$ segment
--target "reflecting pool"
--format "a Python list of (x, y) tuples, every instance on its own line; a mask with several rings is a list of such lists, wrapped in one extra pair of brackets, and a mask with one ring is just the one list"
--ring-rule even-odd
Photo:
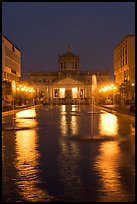
[[(96, 107), (95, 113), (91, 113), (91, 106), (85, 105), (80, 106), (76, 105), (56, 105), (52, 106), (44, 106), (37, 109), (30, 109), (18, 112), (14, 115), (5, 116), (2, 119), (2, 198), (3, 202), (91, 202), (131, 202), (135, 201), (135, 129), (129, 117), (119, 116), (104, 111)], [(8, 130), (13, 124), (13, 116), (15, 126), (15, 130)], [(95, 140), (90, 138), (91, 135), (94, 135)], [(105, 138), (104, 140), (98, 139), (97, 141), (96, 138)]]

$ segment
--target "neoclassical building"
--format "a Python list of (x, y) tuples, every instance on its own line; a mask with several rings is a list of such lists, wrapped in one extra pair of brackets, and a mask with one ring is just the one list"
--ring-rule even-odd
[(58, 70), (54, 72), (49, 71), (45, 72), (34, 72), (30, 71), (28, 75), (28, 79), (35, 89), (38, 98), (42, 98), (42, 100), (47, 101), (49, 100), (54, 103), (75, 104), (79, 101), (82, 103), (89, 103), (91, 98), (92, 75), (94, 74), (96, 75), (98, 84), (99, 84), (110, 81), (110, 76), (108, 72), (97, 72), (81, 71), (80, 68), (80, 56), (73, 53), (70, 47), (68, 46), (66, 53), (62, 54), (58, 56)]

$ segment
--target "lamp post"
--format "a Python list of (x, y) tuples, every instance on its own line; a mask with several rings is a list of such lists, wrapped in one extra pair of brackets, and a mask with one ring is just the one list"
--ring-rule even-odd
[(135, 84), (133, 83), (131, 84), (133, 88), (133, 100), (135, 100), (135, 88), (134, 90)]
[[(100, 93), (104, 92), (105, 93), (111, 93), (112, 91), (112, 104), (114, 104), (114, 93), (117, 88), (118, 87), (114, 86), (114, 84), (110, 84), (112, 85), (108, 85), (103, 87), (99, 90)], [(107, 96), (108, 98), (108, 95)]]
[[(32, 87), (22, 86), (24, 85), (20, 85), (17, 87), (17, 91), (22, 91), (20, 92), (24, 93), (25, 97), (25, 101), (24, 101), (26, 105), (26, 103), (28, 101), (26, 101), (30, 95), (31, 93), (32, 95), (35, 91)], [(27, 98), (27, 96), (28, 96), (28, 97)]]
[(14, 116), (15, 102), (15, 97), (16, 87), (16, 83), (13, 79), (12, 84), (12, 89), (13, 103), (13, 130), (14, 128)]

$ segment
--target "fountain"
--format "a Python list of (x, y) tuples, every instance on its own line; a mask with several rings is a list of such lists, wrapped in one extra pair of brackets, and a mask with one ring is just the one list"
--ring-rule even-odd
[(96, 94), (97, 86), (97, 82), (96, 75), (92, 75), (92, 85), (91, 89), (92, 93), (91, 102), (91, 137), (93, 140), (94, 130), (94, 120), (95, 106)]
[(106, 141), (110, 140), (111, 141), (117, 139), (111, 136), (101, 136), (95, 133), (95, 118), (96, 114), (100, 114), (105, 113), (99, 110), (96, 110), (96, 98), (97, 86), (97, 82), (96, 75), (92, 75), (92, 79), (91, 94), (91, 111), (87, 113), (90, 113), (91, 115), (90, 130), (90, 134), (86, 136), (87, 135), (78, 135), (78, 137), (70, 137), (69, 135), (69, 139), (71, 139), (77, 141), (94, 141), (94, 142), (98, 141), (102, 142), (100, 141)]
[(113, 139), (111, 135), (110, 137), (96, 135), (94, 131), (94, 125), (95, 127), (94, 122), (95, 124), (94, 120), (95, 122), (94, 116), (95, 118), (95, 113), (102, 114), (100, 113), (105, 113), (100, 111), (95, 111), (96, 99), (97, 83), (96, 75), (92, 75), (92, 85), (91, 90), (92, 90), (91, 105), (91, 138), (90, 136), (91, 141), (104, 141), (113, 140), (117, 139), (113, 137)]

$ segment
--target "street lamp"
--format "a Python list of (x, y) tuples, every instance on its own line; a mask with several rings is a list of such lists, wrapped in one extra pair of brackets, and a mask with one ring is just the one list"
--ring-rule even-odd
[[(35, 91), (32, 87), (27, 87), (26, 85), (24, 86), (20, 84), (17, 88), (16, 90), (19, 92), (20, 91), (24, 93), (25, 95), (25, 105), (26, 103), (26, 94), (27, 92), (32, 93), (36, 92)], [(20, 100), (20, 106), (21, 104), (21, 98)], [(28, 93), (27, 96), (29, 96)]]
[[(114, 84), (109, 85), (105, 86), (100, 89), (99, 90), (100, 93), (104, 92), (105, 93), (111, 93), (112, 91), (112, 105), (114, 102), (114, 92), (117, 88), (118, 87), (114, 86)], [(108, 96), (107, 95), (107, 97), (108, 97)]]

